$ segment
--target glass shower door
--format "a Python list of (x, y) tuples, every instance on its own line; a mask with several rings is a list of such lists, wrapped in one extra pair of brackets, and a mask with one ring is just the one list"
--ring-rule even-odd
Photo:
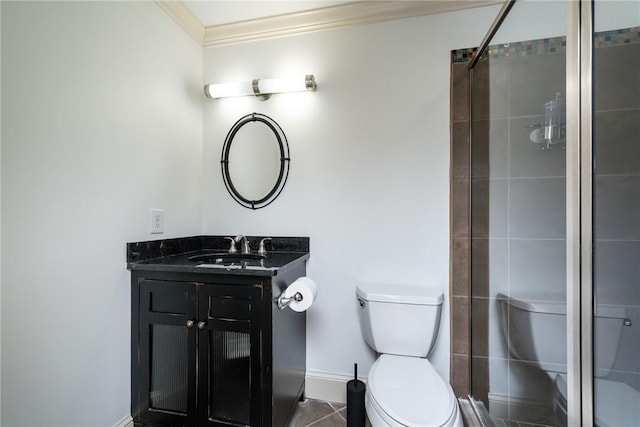
[(612, 0), (549, 2), (519, 0), (490, 36), (489, 47), (471, 69), (471, 255), (472, 395), (483, 402), (498, 426), (524, 422), (540, 425), (637, 426), (640, 419), (640, 204), (640, 2)]
[(640, 3), (625, 1), (597, 1), (594, 5), (593, 66), (593, 177), (593, 269), (594, 325), (593, 332), (594, 354), (593, 402), (594, 424), (601, 426), (636, 426), (640, 419), (640, 96)]
[(562, 425), (554, 408), (567, 402), (555, 383), (567, 373), (566, 212), (566, 121), (565, 114), (566, 84), (566, 5), (562, 2), (517, 1), (490, 41), (488, 50), (471, 70), (471, 185), (472, 393), (475, 398), (482, 400), (497, 425), (514, 425), (519, 422), (551, 426)]

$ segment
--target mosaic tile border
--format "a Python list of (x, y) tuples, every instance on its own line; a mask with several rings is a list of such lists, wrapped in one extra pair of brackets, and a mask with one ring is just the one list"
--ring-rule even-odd
[(490, 58), (507, 57), (518, 57), (564, 52), (566, 48), (566, 36), (549, 38), (497, 45), (489, 47), (487, 51)]
[[(566, 48), (566, 36), (557, 37), (502, 44), (489, 46), (486, 52), (481, 59), (491, 58), (512, 57), (517, 57), (564, 52)], [(594, 46), (597, 48), (617, 46), (629, 44), (640, 44), (640, 27), (629, 28), (607, 31), (597, 33), (594, 37)], [(451, 63), (464, 63), (469, 62), (475, 53), (477, 48), (456, 49), (451, 52)]]
[(603, 47), (617, 46), (627, 44), (640, 44), (640, 27), (634, 27), (632, 28), (622, 29), (596, 33), (594, 40), (594, 44), (596, 48)]
[(451, 63), (465, 63), (469, 62), (475, 53), (478, 48), (470, 48), (466, 49), (459, 49), (451, 51)]

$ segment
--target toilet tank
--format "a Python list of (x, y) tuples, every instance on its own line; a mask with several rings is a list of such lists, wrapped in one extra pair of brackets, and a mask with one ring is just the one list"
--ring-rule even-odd
[[(562, 296), (542, 294), (538, 295), (520, 295), (516, 297), (497, 294), (500, 311), (502, 331), (509, 351), (514, 357), (527, 362), (549, 373), (567, 373), (567, 329), (566, 306)], [(598, 342), (594, 358), (595, 377), (604, 377), (608, 375), (614, 363), (626, 313), (623, 307), (607, 305), (597, 305), (594, 318), (594, 332)]]
[(439, 327), (443, 295), (441, 291), (425, 287), (391, 284), (384, 284), (362, 283), (357, 286), (356, 292), (359, 303), (359, 318), (361, 330), (368, 345), (378, 353), (420, 357), (426, 357), (432, 350), (436, 341)]

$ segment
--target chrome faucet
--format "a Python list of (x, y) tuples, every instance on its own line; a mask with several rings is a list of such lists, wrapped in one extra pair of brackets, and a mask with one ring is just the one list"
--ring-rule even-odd
[(249, 242), (247, 237), (241, 234), (238, 234), (234, 239), (235, 243), (240, 243), (243, 239), (244, 241), (241, 247), (241, 253), (244, 254), (249, 254), (251, 251), (249, 246)]

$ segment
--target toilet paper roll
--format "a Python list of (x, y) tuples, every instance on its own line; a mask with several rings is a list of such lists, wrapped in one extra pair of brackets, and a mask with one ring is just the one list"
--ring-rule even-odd
[[(317, 297), (317, 285), (310, 277), (300, 277), (292, 283), (284, 290), (284, 298), (291, 298), (288, 306), (294, 311), (299, 312), (305, 311), (313, 304)], [(298, 293), (303, 297), (300, 301), (295, 301), (294, 296)]]

